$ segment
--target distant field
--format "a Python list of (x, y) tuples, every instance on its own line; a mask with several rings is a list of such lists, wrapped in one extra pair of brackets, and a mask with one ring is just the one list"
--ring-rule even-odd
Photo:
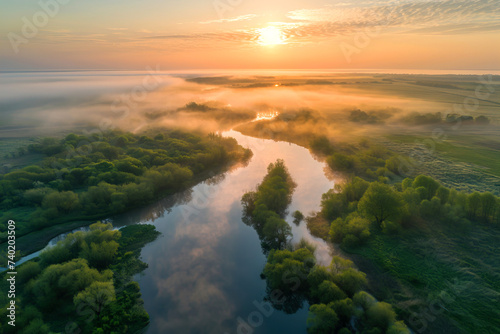
[(33, 140), (29, 138), (0, 138), (0, 173), (10, 169), (20, 168), (34, 164), (41, 160), (44, 156), (41, 154), (33, 154), (33, 153), (22, 155), (18, 155), (18, 149), (29, 144), (33, 142)]

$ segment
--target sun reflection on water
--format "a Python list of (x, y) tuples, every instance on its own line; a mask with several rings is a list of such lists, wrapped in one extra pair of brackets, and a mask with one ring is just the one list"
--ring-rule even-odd
[(271, 120), (279, 116), (279, 112), (277, 111), (271, 111), (267, 112), (258, 112), (256, 118), (251, 122), (254, 122), (262, 120)]

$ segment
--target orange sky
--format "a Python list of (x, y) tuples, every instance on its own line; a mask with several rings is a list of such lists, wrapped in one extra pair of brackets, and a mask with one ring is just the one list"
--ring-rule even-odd
[(500, 6), (497, 0), (388, 1), (384, 0), (311, 1), (297, 0), (282, 1), (242, 0), (189, 0), (181, 1), (147, 0), (97, 1), (42, 0), (43, 6), (35, 0), (2, 4), (3, 9), (0, 18), (0, 70), (75, 69), (140, 69), (158, 66), (164, 70), (201, 69), (211, 68), (224, 69), (264, 68), (275, 69), (484, 69), (499, 70), (500, 49), (497, 45), (500, 40)]

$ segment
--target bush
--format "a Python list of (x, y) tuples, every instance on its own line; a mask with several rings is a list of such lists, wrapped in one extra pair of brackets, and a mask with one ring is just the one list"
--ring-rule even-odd
[(383, 302), (378, 302), (370, 306), (366, 312), (367, 320), (370, 325), (377, 327), (385, 331), (389, 328), (389, 326), (395, 322), (396, 318), (396, 314), (392, 308), (390, 304)]
[(352, 268), (349, 268), (341, 273), (334, 276), (334, 281), (348, 296), (352, 297), (355, 293), (363, 288), (367, 283), (366, 274), (362, 272), (356, 270)]
[(29, 261), (18, 267), (16, 281), (21, 285), (36, 277), (41, 272), (41, 268), (38, 262)]
[(366, 311), (367, 310), (378, 301), (371, 295), (368, 293), (364, 291), (360, 291), (355, 294), (354, 293), (353, 299), (354, 305), (361, 307)]
[(264, 268), (263, 273), (271, 289), (279, 289), (283, 291), (294, 291), (307, 289), (307, 284), (304, 284), (308, 275), (315, 263), (315, 257), (310, 251), (304, 248), (302, 248), (292, 252), (288, 250), (271, 250), (268, 256), (267, 263)]
[(399, 234), (401, 231), (401, 225), (398, 223), (390, 221), (384, 221), (382, 224), (382, 231), (387, 234)]
[(328, 334), (333, 333), (338, 323), (338, 319), (337, 315), (333, 309), (324, 304), (315, 304), (310, 307), (309, 311), (309, 315), (307, 320), (308, 330), (307, 328), (308, 333), (317, 334)]
[(295, 223), (293, 224), (299, 225), (300, 223), (304, 218), (304, 216), (300, 211), (296, 210), (297, 211), (293, 212), (292, 217), (294, 218), (293, 222)]
[(333, 274), (323, 266), (316, 265), (311, 271), (310, 271), (307, 277), (307, 281), (310, 288), (310, 295), (313, 296), (319, 296), (318, 287), (319, 289), (320, 284), (326, 281), (332, 281), (333, 283)]
[(430, 200), (435, 196), (436, 192), (440, 186), (440, 184), (436, 181), (430, 177), (423, 175), (418, 175), (413, 182), (412, 187), (418, 189), (416, 188), (422, 187), (426, 190), (423, 194), (423, 195), (425, 199)]
[(334, 154), (328, 157), (327, 159), (327, 163), (332, 170), (337, 171), (344, 172), (351, 171), (354, 167), (354, 162), (353, 158), (344, 154), (338, 153), (334, 153)]
[(312, 297), (316, 298), (323, 304), (328, 304), (328, 303), (343, 299), (347, 297), (345, 293), (334, 283), (328, 280), (325, 280), (320, 284)]

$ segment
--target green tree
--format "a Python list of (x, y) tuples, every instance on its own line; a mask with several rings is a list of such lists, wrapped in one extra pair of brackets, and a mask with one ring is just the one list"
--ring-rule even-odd
[(37, 205), (41, 205), (42, 202), (45, 197), (50, 193), (55, 192), (55, 190), (50, 188), (44, 187), (42, 188), (36, 188), (30, 189), (25, 191), (24, 196), (25, 199), (31, 204)]
[(350, 319), (356, 314), (356, 310), (352, 300), (349, 298), (342, 298), (344, 299), (340, 299), (336, 300), (329, 304), (329, 308), (330, 307), (334, 310), (337, 315), (339, 319), (339, 322), (341, 326), (349, 325)]
[(353, 295), (353, 301), (356, 306), (358, 306), (362, 307), (365, 311), (367, 310), (378, 301), (371, 295), (365, 291), (360, 291)]
[(386, 333), (389, 334), (408, 334), (412, 333), (403, 321), (396, 321), (398, 322), (394, 322), (388, 329)]
[(267, 241), (277, 249), (283, 249), (287, 244), (289, 239), (292, 235), (291, 228), (288, 223), (284, 220), (280, 218), (276, 217), (270, 217), (266, 222), (264, 226), (263, 231), (265, 237)]
[(89, 247), (85, 242), (81, 255), (82, 257), (88, 260), (90, 266), (100, 269), (107, 268), (113, 261), (117, 252), (119, 245), (116, 241), (103, 241), (99, 243), (92, 242)]
[(79, 199), (78, 195), (71, 191), (65, 191), (61, 192), (52, 192), (47, 194), (44, 198), (41, 205), (45, 208), (56, 208), (63, 212), (70, 212), (76, 209), (79, 205)]
[(338, 218), (331, 224), (329, 233), (332, 241), (338, 243), (342, 242), (343, 245), (349, 247), (356, 246), (364, 242), (369, 238), (370, 234), (369, 227), (370, 223), (367, 219), (360, 217), (356, 214), (351, 214), (345, 219)]
[(348, 212), (348, 203), (345, 196), (343, 195), (341, 187), (335, 187), (322, 195), (321, 208), (322, 208), (321, 213), (323, 217), (329, 221), (333, 220), (340, 217)]
[(415, 179), (412, 184), (413, 188), (417, 188), (421, 187), (425, 188), (424, 199), (432, 200), (430, 199), (435, 196), (436, 192), (440, 186), (440, 184), (432, 178), (428, 176), (422, 175), (418, 175)]
[(437, 189), (436, 194), (436, 195), (440, 200), (443, 205), (448, 202), (448, 201), (450, 194), (450, 190), (447, 188), (441, 186)]
[(36, 277), (41, 272), (41, 268), (38, 262), (29, 261), (18, 267), (17, 272), (16, 280), (19, 284), (23, 284), (27, 282), (31, 279)]
[(497, 200), (495, 196), (491, 193), (490, 192), (486, 192), (481, 194), (481, 216), (483, 220), (487, 221), (491, 218), (489, 217), (494, 217), (496, 209), (497, 204)]
[(375, 327), (377, 327), (385, 331), (395, 322), (396, 318), (396, 314), (392, 308), (390, 304), (383, 302), (377, 302), (370, 307), (366, 312), (367, 319), (369, 324)]
[(350, 268), (353, 268), (354, 264), (353, 262), (347, 259), (337, 256), (333, 256), (332, 259), (331, 263), (329, 267), (330, 270), (333, 275), (337, 275)]
[(358, 206), (359, 210), (369, 217), (374, 219), (380, 225), (385, 219), (397, 220), (401, 214), (403, 204), (399, 195), (388, 185), (377, 182), (372, 182), (369, 187), (361, 199)]
[(271, 289), (280, 289), (286, 292), (293, 292), (307, 289), (307, 278), (310, 271), (314, 266), (315, 262), (315, 257), (310, 251), (304, 248), (302, 248), (292, 252), (288, 250), (273, 250), (269, 253), (267, 263), (264, 268), (263, 273)]
[(358, 291), (368, 284), (367, 283), (366, 274), (362, 272), (356, 270), (352, 268), (348, 268), (339, 274), (334, 275), (334, 281), (348, 296), (352, 296)]
[(476, 218), (478, 215), (479, 211), (481, 207), (481, 194), (478, 192), (473, 192), (467, 196), (467, 211), (469, 218)]
[(347, 296), (336, 284), (328, 280), (324, 280), (318, 287), (315, 294), (312, 296), (316, 298), (323, 304), (327, 304), (338, 300), (345, 299)]
[(46, 334), (51, 333), (49, 326), (43, 322), (42, 318), (37, 318), (32, 320), (28, 323), (26, 327), (22, 328), (19, 333), (22, 334)]
[(350, 156), (344, 154), (338, 153), (334, 153), (334, 154), (327, 158), (327, 163), (332, 170), (337, 171), (345, 172), (350, 171), (354, 168), (354, 159)]
[(308, 327), (307, 329), (308, 333), (315, 334), (329, 334), (333, 333), (338, 323), (338, 319), (337, 315), (333, 309), (328, 306), (324, 304), (315, 304), (310, 307), (307, 322)]
[(96, 313), (99, 318), (104, 306), (110, 303), (116, 299), (114, 286), (112, 282), (103, 282), (95, 281), (89, 286), (84, 290), (75, 295), (73, 299), (73, 302), (76, 308), (81, 304), (87, 305), (91, 307)]
[(95, 281), (109, 281), (112, 276), (112, 271), (105, 271), (101, 273), (95, 269), (89, 268), (87, 260), (79, 258), (62, 264), (55, 264), (48, 267), (43, 271), (33, 285), (33, 293), (36, 298), (37, 305), (43, 309), (48, 309), (59, 303), (63, 300), (72, 299), (75, 294), (83, 290)]
[(307, 279), (308, 284), (310, 289), (310, 295), (314, 297), (319, 295), (318, 289), (321, 283), (325, 281), (333, 281), (333, 276), (331, 272), (325, 267), (320, 265), (315, 265), (309, 273)]
[(304, 219), (304, 215), (298, 210), (297, 210), (293, 212), (292, 216), (294, 219), (293, 221), (295, 225), (299, 225), (302, 220)]

